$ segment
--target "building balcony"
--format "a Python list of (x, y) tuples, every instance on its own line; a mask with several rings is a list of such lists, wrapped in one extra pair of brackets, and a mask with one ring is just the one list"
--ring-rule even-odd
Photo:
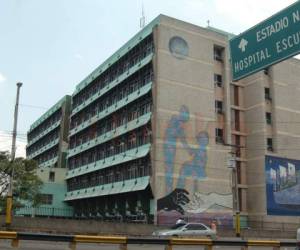
[(87, 142), (72, 149), (69, 149), (67, 158), (73, 157), (73, 156), (83, 152), (96, 146), (103, 143), (122, 135), (146, 124), (150, 121), (151, 117), (151, 112), (146, 114), (145, 114), (127, 123), (101, 135)]
[(44, 122), (58, 110), (62, 107), (63, 102), (65, 101), (65, 97), (61, 100), (43, 115), (35, 122), (32, 124), (28, 132), (29, 133), (30, 133), (40, 125)]
[(96, 197), (107, 195), (111, 195), (116, 194), (132, 192), (137, 191), (145, 190), (150, 183), (150, 176), (143, 176), (145, 177), (140, 177), (112, 183), (101, 185), (93, 187), (81, 189), (73, 191), (67, 192), (65, 196), (66, 198), (63, 200), (67, 201), (87, 198)]
[(43, 168), (49, 167), (55, 164), (55, 162), (56, 164), (58, 160), (58, 156), (55, 157), (40, 164), (39, 165), (38, 163), (39, 167), (45, 167)]
[(153, 53), (151, 53), (129, 69), (118, 77), (113, 81), (109, 83), (106, 87), (101, 89), (89, 98), (72, 110), (71, 117), (77, 113), (82, 110), (90, 104), (95, 101), (113, 88), (120, 84), (123, 81), (132, 75), (137, 71), (146, 65), (150, 62), (151, 62), (153, 55)]
[(27, 158), (32, 159), (48, 150), (55, 146), (59, 143), (59, 138), (57, 138), (46, 145), (42, 147), (33, 153), (28, 155)]
[(129, 95), (123, 98), (114, 104), (108, 107), (92, 117), (71, 130), (70, 129), (69, 136), (70, 137), (79, 132), (90, 126), (100, 120), (115, 112), (130, 103), (144, 95), (146, 95), (152, 88), (152, 81), (150, 81), (150, 82), (140, 88)]
[(149, 153), (151, 145), (152, 144), (148, 143), (125, 151), (121, 153), (113, 155), (91, 163), (82, 166), (74, 169), (69, 170), (66, 174), (66, 178), (64, 179), (69, 179), (78, 176), (93, 172), (102, 169), (116, 165), (126, 162), (141, 158), (145, 156)]
[(36, 142), (40, 140), (40, 139), (48, 134), (56, 128), (60, 126), (61, 120), (59, 120), (45, 130), (39, 134), (33, 139), (29, 141), (26, 147), (27, 148), (34, 144)]

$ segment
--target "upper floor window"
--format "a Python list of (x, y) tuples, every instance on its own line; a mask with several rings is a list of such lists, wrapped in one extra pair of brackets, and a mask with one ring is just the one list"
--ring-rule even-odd
[(218, 100), (216, 100), (215, 103), (215, 111), (220, 114), (224, 113), (223, 112), (223, 102)]
[(216, 74), (214, 74), (214, 82), (215, 86), (222, 87), (223, 84), (222, 75)]
[(268, 87), (264, 88), (265, 94), (265, 99), (267, 100), (271, 100), (271, 97), (270, 88), (266, 88)]
[(265, 116), (266, 114), (266, 123), (270, 125), (272, 124), (272, 117), (270, 112), (266, 112)]
[(223, 133), (223, 129), (217, 128), (215, 129), (215, 133), (216, 137), (215, 138), (217, 143), (224, 143), (224, 139), (223, 138), (224, 134)]
[(273, 142), (272, 138), (267, 138), (267, 150), (269, 151), (273, 151)]
[(223, 54), (224, 48), (223, 48), (219, 46), (214, 46), (214, 60), (216, 60), (222, 62), (223, 60)]
[(265, 68), (263, 71), (265, 75), (269, 75), (269, 68)]
[(55, 180), (55, 172), (51, 172), (53, 171), (49, 172), (49, 182), (54, 182)]

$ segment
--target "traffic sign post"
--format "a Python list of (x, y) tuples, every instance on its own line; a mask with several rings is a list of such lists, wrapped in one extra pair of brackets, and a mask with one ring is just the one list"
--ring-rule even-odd
[(298, 1), (267, 19), (230, 40), (231, 68), (232, 66), (232, 79), (236, 81), (259, 71), (281, 61), (300, 53), (300, 1)]

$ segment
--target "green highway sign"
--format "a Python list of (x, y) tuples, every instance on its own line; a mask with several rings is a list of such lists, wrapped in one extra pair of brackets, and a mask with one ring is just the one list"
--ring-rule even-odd
[(232, 76), (232, 80), (238, 80), (288, 58), (300, 53), (300, 1), (298, 1), (293, 4), (253, 27), (230, 40), (230, 50), (231, 56)]

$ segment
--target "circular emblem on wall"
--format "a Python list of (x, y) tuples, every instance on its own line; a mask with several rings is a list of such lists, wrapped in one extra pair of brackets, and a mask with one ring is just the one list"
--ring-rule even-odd
[(187, 42), (182, 38), (177, 36), (173, 36), (169, 41), (169, 49), (172, 55), (177, 58), (179, 59), (183, 59), (188, 56), (189, 50)]

